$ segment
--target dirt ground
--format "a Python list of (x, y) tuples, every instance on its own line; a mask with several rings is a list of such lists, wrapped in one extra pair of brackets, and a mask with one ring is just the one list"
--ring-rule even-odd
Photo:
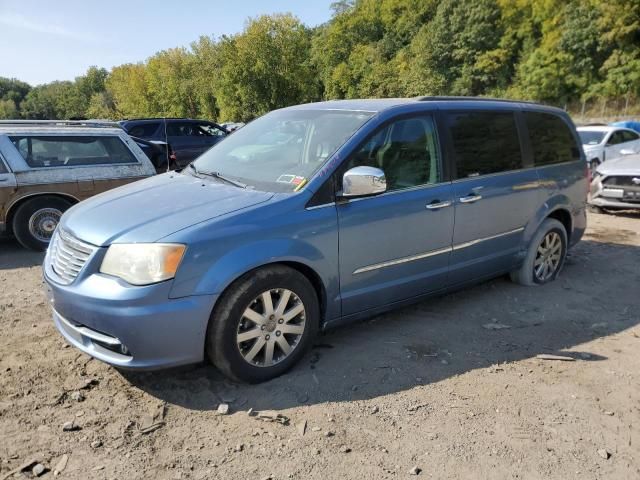
[[(42, 290), (40, 255), (25, 251), (10, 241), (0, 242), (0, 480), (34, 459), (46, 468), (42, 478), (53, 478), (56, 465), (63, 470), (59, 478), (88, 479), (290, 479), (397, 478), (472, 479), (640, 479), (640, 214), (590, 215), (587, 237), (571, 252), (561, 278), (546, 287), (524, 288), (502, 278), (325, 334), (297, 368), (279, 379), (257, 386), (233, 385), (208, 365), (154, 373), (122, 373), (67, 346), (53, 327)], [(570, 356), (574, 361), (536, 359), (540, 353)], [(216, 412), (220, 402), (231, 406), (226, 416)], [(33, 477), (31, 465), (16, 478)], [(72, 431), (62, 429), (66, 422), (73, 422)]]

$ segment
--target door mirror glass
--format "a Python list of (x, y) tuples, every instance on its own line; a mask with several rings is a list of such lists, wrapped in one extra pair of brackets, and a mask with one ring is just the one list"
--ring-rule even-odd
[(387, 184), (385, 174), (381, 169), (368, 166), (360, 166), (349, 169), (343, 176), (342, 187), (342, 197), (349, 197), (373, 195), (385, 192), (387, 188)]

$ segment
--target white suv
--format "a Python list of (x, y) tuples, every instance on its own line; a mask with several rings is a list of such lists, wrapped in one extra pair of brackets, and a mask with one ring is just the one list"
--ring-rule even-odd
[(636, 132), (629, 129), (612, 126), (585, 126), (577, 128), (587, 160), (592, 170), (595, 171), (598, 165), (607, 160), (611, 160), (626, 155), (640, 153), (640, 135)]

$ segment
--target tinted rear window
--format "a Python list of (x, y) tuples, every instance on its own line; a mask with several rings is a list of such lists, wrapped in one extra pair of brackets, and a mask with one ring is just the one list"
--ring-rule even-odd
[(451, 132), (457, 167), (457, 178), (463, 178), (514, 170), (522, 168), (522, 157), (515, 118), (513, 112), (466, 112), (448, 114), (448, 124)]
[(536, 166), (541, 166), (574, 161), (580, 159), (579, 147), (577, 146), (574, 138), (567, 124), (560, 118), (552, 114), (531, 112), (525, 112), (524, 114), (529, 132), (531, 145)]
[(117, 136), (10, 136), (11, 141), (30, 167), (34, 168), (95, 165), (133, 163), (137, 162), (136, 158)]
[(129, 135), (136, 137), (145, 138), (152, 137), (157, 130), (160, 124), (158, 123), (144, 123), (136, 125), (127, 128)]

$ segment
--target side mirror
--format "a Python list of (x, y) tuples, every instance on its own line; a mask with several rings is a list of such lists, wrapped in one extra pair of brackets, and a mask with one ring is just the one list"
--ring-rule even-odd
[(627, 155), (632, 155), (636, 153), (632, 150), (628, 149), (622, 149), (620, 152), (620, 154), (624, 156)]
[(351, 197), (373, 195), (385, 192), (387, 188), (385, 173), (380, 169), (374, 167), (364, 166), (359, 166), (351, 169), (344, 173), (342, 184), (342, 197)]

